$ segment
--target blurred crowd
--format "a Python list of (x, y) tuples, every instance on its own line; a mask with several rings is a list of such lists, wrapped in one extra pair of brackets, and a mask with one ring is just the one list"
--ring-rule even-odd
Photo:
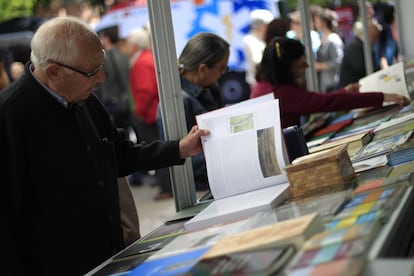
[[(88, 23), (99, 35), (106, 51), (104, 69), (107, 80), (96, 88), (96, 94), (106, 107), (117, 127), (126, 129), (131, 141), (135, 143), (144, 142), (149, 143), (154, 140), (163, 139), (162, 128), (158, 106), (159, 98), (151, 40), (151, 32), (149, 26), (137, 26), (125, 37), (121, 37), (118, 26), (107, 26), (101, 29), (95, 29), (104, 11), (87, 3), (76, 5), (61, 6), (47, 11), (38, 11), (43, 17), (32, 19), (16, 19), (0, 24), (0, 36), (4, 28), (8, 31), (18, 31), (9, 26), (26, 26), (24, 30), (34, 30), (49, 17), (56, 16), (76, 16)], [(341, 31), (338, 15), (334, 9), (313, 6), (309, 8), (311, 48), (315, 58), (315, 68), (318, 78), (318, 93), (328, 93), (356, 82), (367, 74), (362, 43), (370, 43), (374, 70), (380, 70), (401, 60), (401, 54), (399, 50), (399, 38), (397, 29), (395, 8), (392, 4), (380, 3), (374, 5), (367, 1), (366, 8), (369, 27), (369, 41), (365, 41), (362, 23), (357, 8), (354, 12), (354, 21), (347, 24), (352, 24), (352, 38), (347, 38)], [(268, 10), (256, 10), (251, 12), (251, 20), (250, 29), (243, 39), (243, 49), (246, 62), (246, 81), (252, 89), (256, 82), (256, 71), (266, 46), (276, 37), (285, 37), (303, 42), (302, 20), (298, 10), (276, 19)], [(30, 59), (30, 44), (14, 46), (0, 47), (0, 90), (18, 78), (24, 69), (24, 64)], [(139, 172), (129, 177), (130, 184), (141, 184), (147, 181), (161, 185), (160, 193), (155, 199), (172, 197), (171, 185), (168, 170)], [(204, 86), (199, 79), (197, 84), (203, 89), (208, 89), (214, 99), (214, 93), (220, 93), (211, 84), (216, 82), (227, 71), (227, 61), (221, 55), (223, 68), (211, 82)], [(185, 116), (195, 116), (197, 112), (204, 112), (223, 106), (221, 101), (205, 102), (197, 95), (193, 95), (204, 108)], [(208, 184), (196, 185), (198, 190), (208, 189)], [(15, 24), (16, 20), (25, 20), (26, 24)], [(306, 79), (300, 85), (306, 88)], [(185, 70), (179, 67), (180, 73), (184, 74)], [(202, 174), (206, 177), (205, 167)]]

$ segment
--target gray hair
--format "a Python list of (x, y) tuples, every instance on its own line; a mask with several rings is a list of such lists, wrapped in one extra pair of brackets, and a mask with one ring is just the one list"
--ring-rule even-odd
[(40, 26), (34, 35), (31, 42), (31, 60), (36, 67), (43, 68), (49, 63), (48, 60), (52, 60), (59, 61), (63, 63), (69, 63), (78, 56), (83, 46), (100, 43), (100, 40), (96, 33), (94, 33), (86, 23), (74, 17), (57, 17), (47, 21)]
[(259, 9), (251, 11), (250, 15), (251, 19), (251, 29), (255, 29), (259, 27), (261, 25), (266, 25), (270, 23), (270, 21), (274, 19), (274, 17), (272, 13), (268, 10), (262, 9)]
[(134, 45), (139, 49), (141, 50), (148, 49), (150, 44), (150, 36), (149, 31), (144, 29), (145, 28), (141, 28), (137, 29), (132, 29), (128, 37), (128, 42)]
[(229, 51), (229, 43), (222, 38), (216, 35), (211, 33), (203, 32), (204, 33), (199, 33), (190, 39), (186, 44), (178, 59), (179, 65), (179, 69), (187, 71), (194, 71), (198, 69), (201, 64), (205, 64), (210, 68), (217, 64)]
[(362, 22), (358, 21), (356, 21), (353, 26), (353, 29), (354, 35), (360, 38), (363, 38), (364, 36), (364, 28)]

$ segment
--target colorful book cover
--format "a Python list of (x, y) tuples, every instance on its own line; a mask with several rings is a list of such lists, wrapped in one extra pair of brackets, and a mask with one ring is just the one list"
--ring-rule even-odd
[(330, 133), (333, 134), (331, 135), (332, 137), (335, 132), (336, 133), (343, 129), (347, 126), (352, 124), (353, 123), (353, 119), (349, 119), (341, 121), (340, 121), (329, 125), (321, 129), (314, 133), (313, 137), (316, 137)]
[(348, 217), (340, 219), (335, 219), (330, 222), (326, 225), (326, 229), (328, 230), (335, 229), (339, 229), (352, 226), (352, 225), (364, 223), (369, 222), (373, 222), (381, 219), (383, 211), (381, 210), (377, 210), (379, 211), (368, 212), (370, 213), (365, 213), (359, 216), (356, 216)]
[(196, 264), (203, 254), (205, 254), (210, 247), (205, 247), (194, 250), (186, 251), (182, 253), (174, 255), (170, 255), (162, 257), (155, 259), (148, 259), (129, 272), (128, 276), (150, 276), (154, 275), (161, 276), (161, 275), (168, 276), (183, 274), (187, 272)]
[(359, 216), (363, 214), (375, 211), (380, 210), (385, 207), (387, 202), (388, 202), (388, 199), (380, 199), (376, 201), (367, 202), (367, 203), (360, 204), (356, 206), (345, 208), (339, 213), (335, 216), (335, 219), (340, 219), (353, 216)]
[(301, 276), (305, 275), (310, 276), (319, 276), (323, 275), (336, 276), (344, 276), (342, 275), (351, 276), (355, 276), (362, 275), (362, 273), (366, 263), (366, 258), (356, 257), (350, 257), (348, 258), (343, 258), (339, 259), (313, 266), (308, 266), (291, 270), (288, 273), (289, 276)]
[(383, 177), (384, 178), (371, 179), (361, 183), (355, 188), (354, 193), (355, 194), (357, 194), (375, 190), (378, 189), (392, 187), (402, 185), (411, 185), (413, 181), (414, 175), (413, 173), (409, 172), (410, 173), (400, 174), (402, 175)]
[(375, 138), (371, 142), (364, 146), (356, 153), (351, 157), (352, 161), (354, 162), (374, 157), (389, 152), (395, 148), (405, 143), (410, 140), (414, 131), (410, 129), (410, 131), (404, 133), (400, 133), (393, 136), (380, 139), (376, 140)]
[(386, 158), (387, 156), (388, 164), (391, 166), (393, 166), (404, 163), (414, 160), (414, 140), (412, 140), (407, 143), (406, 143), (401, 146), (394, 149), (388, 153), (387, 152)]
[(293, 269), (302, 267), (307, 266), (313, 266), (339, 259), (349, 257), (355, 257), (366, 253), (369, 248), (369, 241), (365, 239), (356, 239), (352, 240), (331, 244), (318, 248), (309, 250), (301, 251), (298, 257), (292, 267)]
[(312, 250), (327, 246), (332, 244), (339, 243), (343, 243), (354, 239), (363, 238), (370, 240), (374, 237), (380, 228), (379, 222), (370, 222), (352, 225), (352, 226), (339, 229), (329, 230), (319, 233), (313, 236), (306, 242), (302, 248), (303, 251)]
[(211, 276), (232, 275), (245, 276), (249, 275), (261, 276), (274, 275), (274, 274), (282, 271), (292, 258), (297, 249), (292, 245), (287, 245), (289, 246), (278, 247), (259, 250), (251, 250), (243, 252), (235, 253), (209, 258), (202, 259), (188, 272), (184, 275), (188, 276), (192, 275), (197, 276)]

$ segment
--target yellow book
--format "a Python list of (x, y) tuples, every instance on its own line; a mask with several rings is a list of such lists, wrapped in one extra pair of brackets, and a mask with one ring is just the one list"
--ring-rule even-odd
[(264, 226), (250, 230), (222, 237), (201, 257), (204, 258), (209, 258), (254, 249), (270, 248), (289, 244), (293, 244), (297, 249), (301, 248), (305, 241), (315, 234), (324, 231), (324, 224), (320, 215), (316, 213), (307, 215), (269, 225)]

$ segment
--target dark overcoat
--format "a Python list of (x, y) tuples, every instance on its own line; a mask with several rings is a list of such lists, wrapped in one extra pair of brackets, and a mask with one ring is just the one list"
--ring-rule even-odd
[(92, 94), (85, 102), (97, 132), (97, 141), (86, 141), (82, 132), (77, 118), (73, 109), (65, 107), (47, 92), (32, 75), (27, 64), (24, 75), (0, 93), (0, 230), (1, 248), (0, 265), (3, 276), (12, 271), (17, 275), (80, 275), (87, 272), (123, 248), (123, 245), (117, 184), (116, 177), (127, 175), (138, 169), (146, 170), (184, 163), (179, 157), (178, 141), (158, 142), (146, 145), (134, 145), (113, 125), (107, 112), (99, 100)]

